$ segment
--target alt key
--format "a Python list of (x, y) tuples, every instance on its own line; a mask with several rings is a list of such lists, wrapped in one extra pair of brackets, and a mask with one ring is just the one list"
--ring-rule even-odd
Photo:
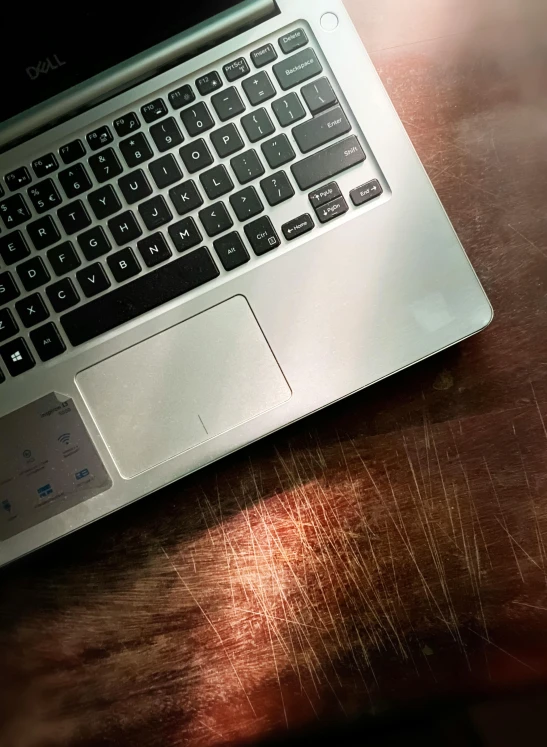
[(41, 360), (44, 362), (48, 361), (64, 352), (66, 347), (58, 332), (56, 326), (52, 323), (48, 323), (37, 329), (33, 330), (30, 334), (31, 339)]

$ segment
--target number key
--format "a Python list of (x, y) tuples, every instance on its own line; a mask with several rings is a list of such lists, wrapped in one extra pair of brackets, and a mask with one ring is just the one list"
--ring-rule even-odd
[(191, 137), (194, 137), (201, 133), (210, 129), (214, 126), (214, 121), (207, 106), (202, 101), (193, 106), (185, 109), (181, 113), (181, 118), (186, 129)]
[(119, 147), (128, 166), (132, 168), (152, 158), (153, 152), (144, 134), (138, 132), (136, 135), (120, 142)]
[(162, 122), (155, 125), (150, 128), (150, 133), (159, 151), (163, 152), (178, 145), (183, 142), (183, 137), (179, 128), (174, 118), (170, 117)]
[(59, 173), (58, 178), (68, 198), (71, 199), (87, 191), (92, 187), (92, 183), (82, 163), (76, 165)]
[(61, 198), (54, 183), (51, 179), (46, 179), (28, 190), (29, 197), (37, 213), (40, 214), (47, 210), (55, 207), (61, 203)]
[(0, 214), (6, 228), (10, 229), (19, 225), (27, 220), (32, 216), (23, 198), (19, 193), (0, 202)]
[(100, 153), (92, 156), (89, 159), (89, 164), (98, 182), (101, 183), (106, 181), (118, 175), (122, 172), (122, 168), (117, 156), (112, 148), (108, 148)]

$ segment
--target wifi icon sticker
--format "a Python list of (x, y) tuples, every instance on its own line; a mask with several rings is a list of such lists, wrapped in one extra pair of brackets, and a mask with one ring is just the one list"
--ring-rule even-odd
[(67, 433), (63, 434), (58, 437), (58, 441), (62, 444), (66, 446), (70, 443), (70, 433)]

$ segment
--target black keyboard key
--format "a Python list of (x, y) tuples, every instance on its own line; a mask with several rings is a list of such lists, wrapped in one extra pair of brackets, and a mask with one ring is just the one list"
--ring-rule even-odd
[(118, 184), (127, 203), (131, 205), (149, 196), (153, 190), (144, 172), (140, 169), (123, 176), (119, 179)]
[(202, 242), (202, 236), (194, 219), (190, 217), (171, 225), (168, 230), (171, 239), (178, 252), (183, 252), (198, 245)]
[[(2, 185), (0, 181), (0, 197), (3, 197), (5, 193)], [(0, 374), (1, 376), (1, 371)]]
[(265, 66), (276, 60), (278, 56), (272, 44), (268, 43), (251, 53), (251, 58), (255, 67), (260, 68)]
[(269, 77), (266, 72), (262, 71), (243, 82), (242, 86), (252, 106), (257, 106), (277, 95), (275, 89)]
[(288, 163), (297, 157), (286, 135), (281, 134), (262, 144), (262, 150), (271, 168), (275, 169)]
[(24, 237), (20, 230), (0, 237), (0, 256), (6, 265), (11, 265), (30, 255), (30, 250)]
[(282, 230), (285, 237), (289, 242), (311, 231), (315, 226), (314, 222), (309, 214), (305, 214), (290, 221), (282, 226)]
[(374, 179), (355, 189), (350, 192), (350, 198), (355, 206), (360, 206), (380, 196), (384, 192), (378, 180)]
[(13, 378), (31, 369), (35, 366), (35, 361), (27, 345), (26, 341), (22, 338), (18, 338), (8, 343), (0, 348), (0, 354), (3, 359), (7, 369)]
[(191, 174), (195, 173), (211, 165), (214, 159), (204, 139), (200, 139), (180, 149), (179, 154), (185, 165), (188, 172)]
[(5, 175), (5, 181), (6, 185), (11, 192), (15, 191), (31, 183), (32, 178), (30, 173), (26, 167), (21, 167)]
[(131, 242), (142, 235), (142, 230), (132, 211), (127, 211), (113, 218), (108, 221), (108, 226), (112, 234), (117, 245), (120, 246)]
[(119, 160), (115, 152), (112, 148), (108, 148), (100, 153), (89, 157), (89, 164), (98, 182), (102, 183), (119, 175), (123, 170)]
[(214, 242), (214, 246), (223, 266), (226, 271), (231, 271), (241, 266), (249, 261), (250, 257), (239, 234), (235, 231), (218, 239)]
[(291, 168), (294, 176), (301, 190), (307, 190), (365, 161), (366, 156), (356, 136), (352, 136), (340, 142), (336, 143), (321, 151), (295, 164)]
[(307, 48), (273, 66), (273, 71), (283, 90), (288, 90), (309, 80), (322, 72), (323, 68), (315, 52), (312, 48)]
[(129, 168), (133, 168), (148, 160), (153, 157), (153, 152), (144, 134), (140, 132), (129, 138), (120, 142), (119, 145), (120, 150)]
[(50, 209), (57, 207), (62, 201), (58, 191), (52, 179), (47, 179), (40, 182), (28, 190), (28, 194), (36, 212), (40, 214)]
[(97, 300), (75, 310), (62, 317), (61, 323), (72, 345), (77, 346), (111, 330), (184, 294), (214, 279), (220, 274), (207, 248), (203, 247), (187, 254), (114, 290)]
[(53, 153), (50, 153), (32, 162), (32, 167), (37, 177), (42, 178), (55, 171), (58, 169), (58, 161)]
[(146, 123), (153, 123), (165, 116), (168, 112), (167, 107), (163, 99), (159, 98), (141, 107), (142, 116)]
[(256, 255), (260, 256), (278, 247), (281, 243), (278, 235), (275, 230), (271, 221), (266, 215), (244, 226), (245, 232), (250, 243)]
[(317, 209), (316, 213), (321, 223), (326, 223), (348, 212), (348, 206), (343, 196), (341, 196)]
[(81, 300), (71, 279), (66, 278), (46, 288), (46, 293), (53, 308), (57, 313), (61, 313), (76, 305)]
[(35, 293), (16, 303), (15, 308), (24, 326), (28, 328), (44, 321), (50, 316), (49, 312), (42, 299), (39, 293)]
[(105, 125), (97, 129), (87, 135), (87, 141), (90, 148), (94, 151), (98, 150), (112, 142), (114, 138), (109, 127)]
[(66, 233), (71, 235), (84, 229), (92, 223), (91, 219), (82, 201), (78, 200), (60, 208), (57, 213), (59, 219)]
[(246, 108), (236, 88), (231, 87), (219, 93), (212, 97), (211, 101), (220, 120), (224, 122), (244, 112)]
[(172, 220), (173, 216), (163, 196), (158, 195), (139, 205), (139, 212), (146, 226), (149, 230), (153, 230)]
[(193, 106), (181, 112), (181, 118), (188, 133), (192, 138), (214, 127), (214, 121), (206, 104), (201, 101)]
[(240, 183), (243, 185), (263, 175), (265, 170), (255, 150), (251, 150), (235, 157), (231, 161), (231, 165)]
[(265, 108), (262, 108), (247, 115), (241, 119), (241, 123), (250, 141), (253, 143), (257, 142), (275, 132), (275, 128)]
[(196, 97), (190, 85), (184, 85), (169, 93), (168, 97), (172, 107), (176, 110), (188, 105), (194, 101)]
[(159, 189), (163, 189), (179, 181), (183, 175), (181, 170), (172, 154), (168, 154), (148, 164), (149, 169), (156, 184)]
[(201, 77), (196, 80), (196, 86), (199, 92), (202, 96), (206, 96), (222, 87), (223, 83), (218, 72), (214, 71)]
[(42, 362), (46, 362), (56, 357), (65, 351), (66, 347), (55, 325), (51, 322), (35, 330), (30, 333), (30, 338)]
[(32, 291), (50, 280), (50, 275), (41, 258), (36, 256), (25, 262), (17, 266), (17, 273), (26, 291)]
[(215, 200), (231, 191), (234, 187), (233, 181), (224, 165), (219, 165), (201, 174), (200, 180), (210, 200)]
[[(5, 380), (5, 376), (2, 370), (0, 368), (0, 384), (4, 383), (6, 379)], [(0, 185), (0, 190), (2, 190), (1, 186)]]
[(213, 237), (224, 232), (233, 226), (233, 222), (225, 206), (222, 202), (218, 202), (200, 211), (199, 216), (202, 223), (209, 237)]
[(121, 203), (112, 185), (106, 185), (86, 196), (97, 220), (101, 220), (117, 212), (122, 208)]
[(20, 292), (10, 272), (0, 273), (0, 306), (1, 306), (13, 300), (19, 296)]
[(337, 97), (330, 83), (327, 78), (324, 77), (303, 87), (301, 92), (312, 115), (315, 115), (335, 105), (338, 101)]
[(169, 190), (169, 195), (178, 214), (183, 216), (199, 207), (203, 204), (203, 199), (194, 181), (187, 181)]
[(82, 158), (86, 152), (83, 143), (79, 139), (71, 142), (61, 147), (59, 151), (60, 156), (64, 164), (68, 165)]
[(249, 74), (250, 72), (250, 68), (248, 62), (244, 57), (240, 57), (232, 62), (227, 64), (223, 67), (223, 71), (227, 79), (231, 83)]
[(263, 212), (264, 206), (254, 187), (247, 187), (247, 188), (231, 196), (230, 203), (239, 220), (243, 222), (250, 219)]
[(76, 278), (85, 296), (89, 298), (94, 296), (108, 289), (111, 284), (101, 264), (96, 263), (81, 270), (76, 273)]
[(292, 132), (295, 139), (302, 153), (307, 153), (330, 142), (351, 131), (351, 125), (340, 106), (336, 107), (305, 122), (295, 127)]
[(309, 198), (311, 204), (316, 210), (323, 205), (341, 196), (341, 192), (337, 183), (336, 182), (332, 182), (310, 193)]
[(233, 124), (229, 124), (211, 133), (211, 140), (220, 158), (224, 158), (234, 154), (235, 153), (244, 148), (244, 143), (235, 125)]
[(281, 126), (286, 127), (293, 124), (307, 116), (305, 110), (297, 94), (292, 92), (272, 103), (272, 108)]
[(162, 232), (158, 232), (138, 242), (137, 246), (144, 261), (149, 268), (154, 267), (169, 259), (173, 255), (167, 244)]
[(46, 215), (36, 221), (28, 224), (26, 228), (32, 242), (37, 250), (41, 250), (50, 246), (59, 241), (61, 237), (58, 229), (53, 219), (50, 215)]
[(107, 260), (108, 265), (116, 281), (120, 283), (137, 275), (141, 272), (141, 268), (131, 248), (128, 247), (109, 256)]
[(130, 112), (116, 119), (113, 124), (117, 134), (120, 137), (124, 137), (138, 130), (141, 126), (140, 121), (136, 113)]
[(71, 241), (67, 241), (47, 251), (48, 260), (56, 275), (61, 276), (77, 268), (81, 263)]
[(302, 28), (299, 28), (281, 37), (278, 41), (281, 49), (284, 54), (289, 54), (304, 46), (308, 43), (308, 38), (305, 32)]
[(7, 198), (0, 202), (0, 215), (6, 228), (9, 229), (13, 228), (21, 224), (30, 218), (31, 214), (22, 195), (18, 194)]
[(59, 173), (58, 178), (65, 193), (69, 199), (71, 199), (87, 191), (92, 187), (92, 183), (83, 165), (77, 164)]
[(172, 116), (162, 122), (158, 123), (150, 128), (150, 133), (156, 145), (157, 149), (161, 152), (168, 150), (182, 143), (184, 139), (182, 134), (178, 125)]
[(260, 183), (263, 191), (270, 206), (275, 206), (291, 198), (295, 195), (295, 191), (285, 172), (281, 171), (265, 178)]
[(18, 327), (10, 310), (5, 308), (0, 310), (0, 342), (3, 342), (11, 337), (18, 332)]
[(103, 255), (109, 252), (111, 248), (111, 244), (104, 230), (101, 226), (96, 226), (79, 235), (77, 238), (78, 243), (86, 259), (90, 261), (94, 260)]

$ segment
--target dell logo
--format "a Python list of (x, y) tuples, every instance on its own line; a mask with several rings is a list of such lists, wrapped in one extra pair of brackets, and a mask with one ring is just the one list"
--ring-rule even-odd
[(37, 66), (30, 66), (26, 68), (26, 73), (31, 80), (34, 80), (43, 74), (47, 74), (51, 71), (56, 70), (60, 67), (66, 64), (64, 61), (60, 60), (57, 54), (54, 55), (39, 62)]

